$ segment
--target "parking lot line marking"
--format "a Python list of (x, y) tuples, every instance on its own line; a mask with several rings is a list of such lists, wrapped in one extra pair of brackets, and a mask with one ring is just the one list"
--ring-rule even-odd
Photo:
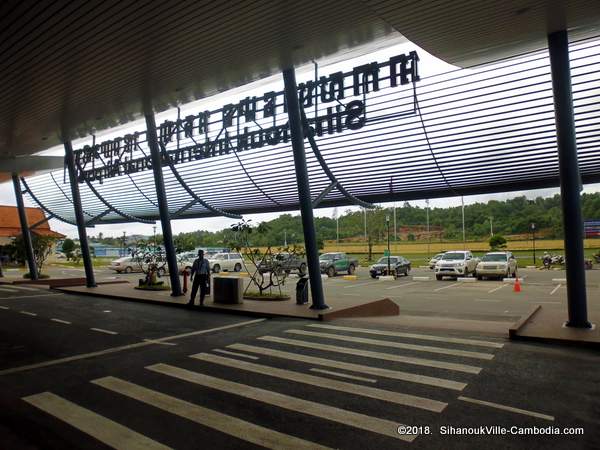
[(55, 318), (51, 318), (50, 320), (58, 323), (70, 325), (71, 323), (71, 322)]
[(521, 414), (527, 415), (538, 418), (550, 421), (554, 421), (556, 417), (536, 412), (526, 410), (509, 406), (491, 402), (480, 400), (474, 399), (469, 397), (459, 396), (458, 399), (467, 402), (480, 405), (487, 406), (494, 408)]
[(273, 357), (294, 361), (300, 361), (310, 364), (345, 370), (360, 373), (373, 375), (421, 384), (461, 391), (466, 387), (465, 383), (434, 377), (424, 376), (417, 374), (350, 363), (334, 360), (310, 356), (302, 354), (287, 352), (263, 347), (259, 347), (242, 344), (235, 344), (227, 346), (230, 348)]
[(550, 292), (550, 295), (552, 295), (563, 285), (559, 284)]
[(338, 377), (350, 379), (358, 381), (373, 383), (377, 383), (377, 380), (353, 375), (345, 374), (343, 373), (316, 368), (311, 368), (310, 371)]
[(386, 341), (335, 334), (292, 329), (284, 331), (288, 333), (308, 336), (321, 337), (349, 342), (380, 346), (403, 349), (431, 353), (456, 356), (486, 360), (490, 360), (494, 358), (494, 354), (444, 348), (403, 343), (390, 341)]
[(18, 311), (22, 314), (32, 316), (37, 316), (37, 314), (35, 313), (30, 312), (26, 311)]
[(484, 299), (476, 299), (473, 301), (479, 302), (483, 302), (496, 303), (500, 302), (500, 300)]
[(341, 295), (348, 296), (361, 296), (361, 294), (343, 293), (345, 294), (343, 294)]
[(257, 360), (260, 358), (255, 356), (251, 355), (244, 354), (221, 349), (213, 349), (212, 351), (227, 355), (241, 357), (253, 360)]
[(0, 288), (0, 291), (5, 292), (14, 293), (17, 292), (11, 289), (4, 288)]
[(149, 449), (164, 450), (170, 448), (120, 424), (58, 396), (49, 392), (45, 392), (23, 398), (24, 401), (57, 418), (112, 448), (139, 450)]
[(356, 428), (369, 431), (410, 442), (417, 436), (411, 435), (403, 437), (396, 432), (398, 424), (390, 421), (347, 410), (295, 397), (280, 393), (211, 376), (164, 364), (156, 364), (145, 368), (149, 370), (213, 389), (232, 394), (292, 411), (314, 416)]
[(151, 339), (143, 339), (144, 342), (146, 342), (160, 345), (171, 346), (175, 346), (178, 344), (169, 342), (163, 342)]
[(119, 333), (117, 332), (116, 332), (108, 330), (97, 328), (90, 328), (90, 330), (107, 334), (113, 335), (117, 335)]
[(23, 286), (12, 285), (10, 286), (5, 286), (6, 288), (19, 290), (32, 291), (39, 291), (39, 289), (38, 288), (34, 288)]
[(375, 282), (370, 282), (355, 284), (342, 287), (345, 289), (352, 288), (353, 288), (370, 285), (375, 284), (379, 284), (379, 281), (373, 281)]
[(92, 383), (128, 397), (212, 429), (260, 446), (273, 449), (323, 449), (328, 448), (312, 442), (267, 428), (252, 423), (196, 404), (113, 377), (107, 377), (93, 380)]
[(507, 286), (507, 284), (503, 284), (500, 286), (495, 288), (488, 291), (488, 293), (493, 293)]
[(405, 287), (410, 285), (417, 284), (417, 282), (406, 282), (395, 286), (387, 287), (386, 290), (396, 289), (401, 287)]
[[(319, 343), (317, 348), (321, 351), (329, 351), (337, 353), (346, 354), (381, 360), (397, 362), (414, 365), (457, 371), (472, 374), (479, 374), (482, 369), (480, 367), (462, 364), (415, 357), (410, 357), (401, 355), (349, 348)], [(314, 342), (305, 341), (294, 339), (289, 339), (271, 336), (263, 336), (256, 339), (270, 342), (274, 342), (311, 349), (315, 348)]]
[[(51, 293), (45, 294), (47, 293), (40, 292), (40, 294), (34, 295), (13, 296), (11, 297), (3, 297), (3, 299), (15, 299), (32, 298), (36, 298), (54, 296), (63, 296), (67, 294), (59, 293)], [(16, 293), (16, 291), (12, 291), (10, 292)], [(77, 297), (72, 297), (73, 299)]]
[(536, 301), (533, 303), (548, 304), (561, 304), (561, 302), (557, 301)]
[(490, 341), (459, 338), (455, 338), (444, 336), (426, 335), (420, 334), (389, 331), (371, 329), (348, 327), (323, 324), (311, 324), (307, 327), (317, 328), (332, 329), (343, 331), (357, 332), (376, 335), (411, 338), (423, 340), (452, 343), (472, 345), (494, 348), (503, 348), (504, 344)]
[(236, 360), (206, 353), (192, 354), (190, 358), (234, 368), (291, 381), (343, 392), (393, 403), (439, 413), (445, 409), (447, 403), (413, 395), (345, 382), (311, 375), (301, 372), (293, 371), (244, 361)]
[(0, 305), (0, 309), (8, 310), (10, 309), (9, 307)]
[(434, 292), (438, 292), (442, 290), (450, 288), (461, 285), (463, 283), (457, 282), (459, 283), (454, 283), (450, 285), (445, 286), (435, 289)]

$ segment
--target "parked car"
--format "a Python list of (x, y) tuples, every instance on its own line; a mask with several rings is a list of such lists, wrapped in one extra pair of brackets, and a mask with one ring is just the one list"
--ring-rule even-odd
[(177, 257), (179, 274), (186, 270), (190, 272), (194, 261), (197, 257), (197, 253), (193, 252), (187, 252), (177, 255)]
[(140, 263), (139, 258), (133, 257), (122, 257), (115, 260), (113, 260), (109, 266), (110, 269), (114, 270), (118, 273), (126, 273), (143, 272)]
[(372, 278), (376, 278), (380, 275), (388, 275), (388, 258), (389, 260), (389, 267), (393, 273), (397, 276), (401, 274), (407, 276), (411, 269), (411, 262), (405, 258), (401, 256), (393, 256), (387, 257), (383, 256), (385, 257), (380, 258), (376, 263), (370, 266), (369, 271)]
[(447, 251), (436, 264), (434, 271), (435, 270), (436, 279), (441, 281), (444, 276), (456, 278), (461, 277), (466, 277), (471, 274), (475, 274), (477, 265), (479, 263), (479, 259), (474, 257), (470, 251)]
[(476, 272), (477, 279), (481, 281), (484, 277), (491, 278), (502, 278), (515, 277), (517, 270), (517, 262), (512, 253), (510, 252), (490, 252), (485, 255), (477, 265)]
[(441, 259), (444, 254), (445, 253), (438, 253), (430, 259), (429, 264), (429, 268), (433, 270), (434, 269), (437, 262)]
[(346, 272), (351, 275), (353, 274), (358, 266), (358, 259), (349, 258), (345, 253), (325, 253), (319, 257), (320, 267), (321, 273), (326, 273), (329, 277), (333, 277), (340, 272)]
[(293, 271), (297, 271), (301, 275), (305, 275), (307, 271), (306, 259), (297, 255), (285, 252), (277, 253), (270, 261), (261, 262), (258, 266), (259, 273), (274, 272), (278, 273), (284, 271), (288, 274)]
[(238, 272), (242, 270), (244, 263), (242, 256), (238, 253), (218, 253), (211, 257), (207, 258), (212, 271), (216, 273), (223, 271), (229, 271)]

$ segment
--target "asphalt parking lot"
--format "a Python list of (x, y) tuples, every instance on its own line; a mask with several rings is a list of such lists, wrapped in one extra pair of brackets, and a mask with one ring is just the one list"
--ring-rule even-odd
[[(358, 319), (337, 321), (331, 324), (283, 319), (254, 319), (192, 310), (57, 293), (46, 289), (22, 286), (0, 291), (0, 449), (99, 449), (109, 447), (124, 449), (206, 448), (224, 449), (283, 448), (337, 448), (358, 449), (405, 448), (574, 449), (595, 448), (600, 437), (597, 396), (599, 356), (596, 351), (510, 341), (502, 337), (470, 332), (440, 332), (375, 325)], [(452, 282), (430, 284), (429, 288), (450, 286)]]
[[(323, 277), (323, 282), (326, 298), (333, 296), (340, 298), (360, 297), (370, 300), (385, 298), (390, 298), (400, 306), (402, 314), (509, 322), (514, 322), (529, 311), (533, 305), (540, 304), (545, 308), (554, 308), (566, 311), (566, 287), (564, 270), (541, 270), (520, 268), (521, 292), (513, 292), (513, 284), (495, 280), (489, 280), (462, 282), (446, 278), (441, 281), (437, 281), (432, 270), (424, 268), (413, 268), (408, 277), (401, 277), (392, 281), (383, 281), (370, 278), (367, 267), (359, 267), (356, 272), (357, 280), (345, 280), (341, 274), (333, 278)], [(588, 270), (586, 274), (589, 311), (600, 310), (600, 270)], [(136, 283), (141, 274), (118, 274), (106, 268), (96, 268), (97, 281), (123, 279)], [(54, 267), (57, 276), (83, 276), (83, 269)], [(281, 289), (293, 296), (297, 277), (291, 275)], [(429, 281), (420, 281), (420, 277), (429, 277)], [(239, 274), (227, 273), (226, 276), (239, 276)]]

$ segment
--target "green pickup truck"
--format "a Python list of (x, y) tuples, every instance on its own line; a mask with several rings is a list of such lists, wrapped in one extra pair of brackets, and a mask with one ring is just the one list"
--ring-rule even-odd
[(354, 274), (355, 270), (358, 265), (358, 260), (350, 258), (344, 253), (326, 253), (319, 256), (320, 268), (321, 273), (326, 274), (330, 277), (333, 277), (341, 272), (345, 272), (350, 275)]

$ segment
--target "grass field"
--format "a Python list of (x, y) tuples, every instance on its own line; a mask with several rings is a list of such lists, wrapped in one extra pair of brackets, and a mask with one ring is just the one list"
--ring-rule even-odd
[[(390, 246), (392, 253), (409, 254), (433, 254), (451, 250), (470, 250), (474, 252), (484, 252), (489, 251), (489, 245), (487, 241), (473, 242), (443, 242), (431, 242), (429, 246), (426, 242), (407, 242), (403, 241), (396, 243), (392, 242)], [(364, 254), (368, 253), (368, 248), (366, 244), (362, 243), (341, 243), (337, 246), (335, 242), (326, 241), (323, 252), (333, 252), (337, 251), (355, 254)], [(536, 241), (536, 254), (539, 249), (543, 253), (545, 250), (563, 254), (564, 244), (563, 240), (542, 240), (540, 239)], [(512, 251), (533, 251), (532, 240), (520, 240), (518, 241), (508, 241), (507, 246), (507, 250)], [(587, 239), (583, 241), (585, 249), (593, 250), (600, 249), (600, 239)], [(373, 253), (382, 253), (387, 247), (387, 243), (380, 243), (373, 246)]]

